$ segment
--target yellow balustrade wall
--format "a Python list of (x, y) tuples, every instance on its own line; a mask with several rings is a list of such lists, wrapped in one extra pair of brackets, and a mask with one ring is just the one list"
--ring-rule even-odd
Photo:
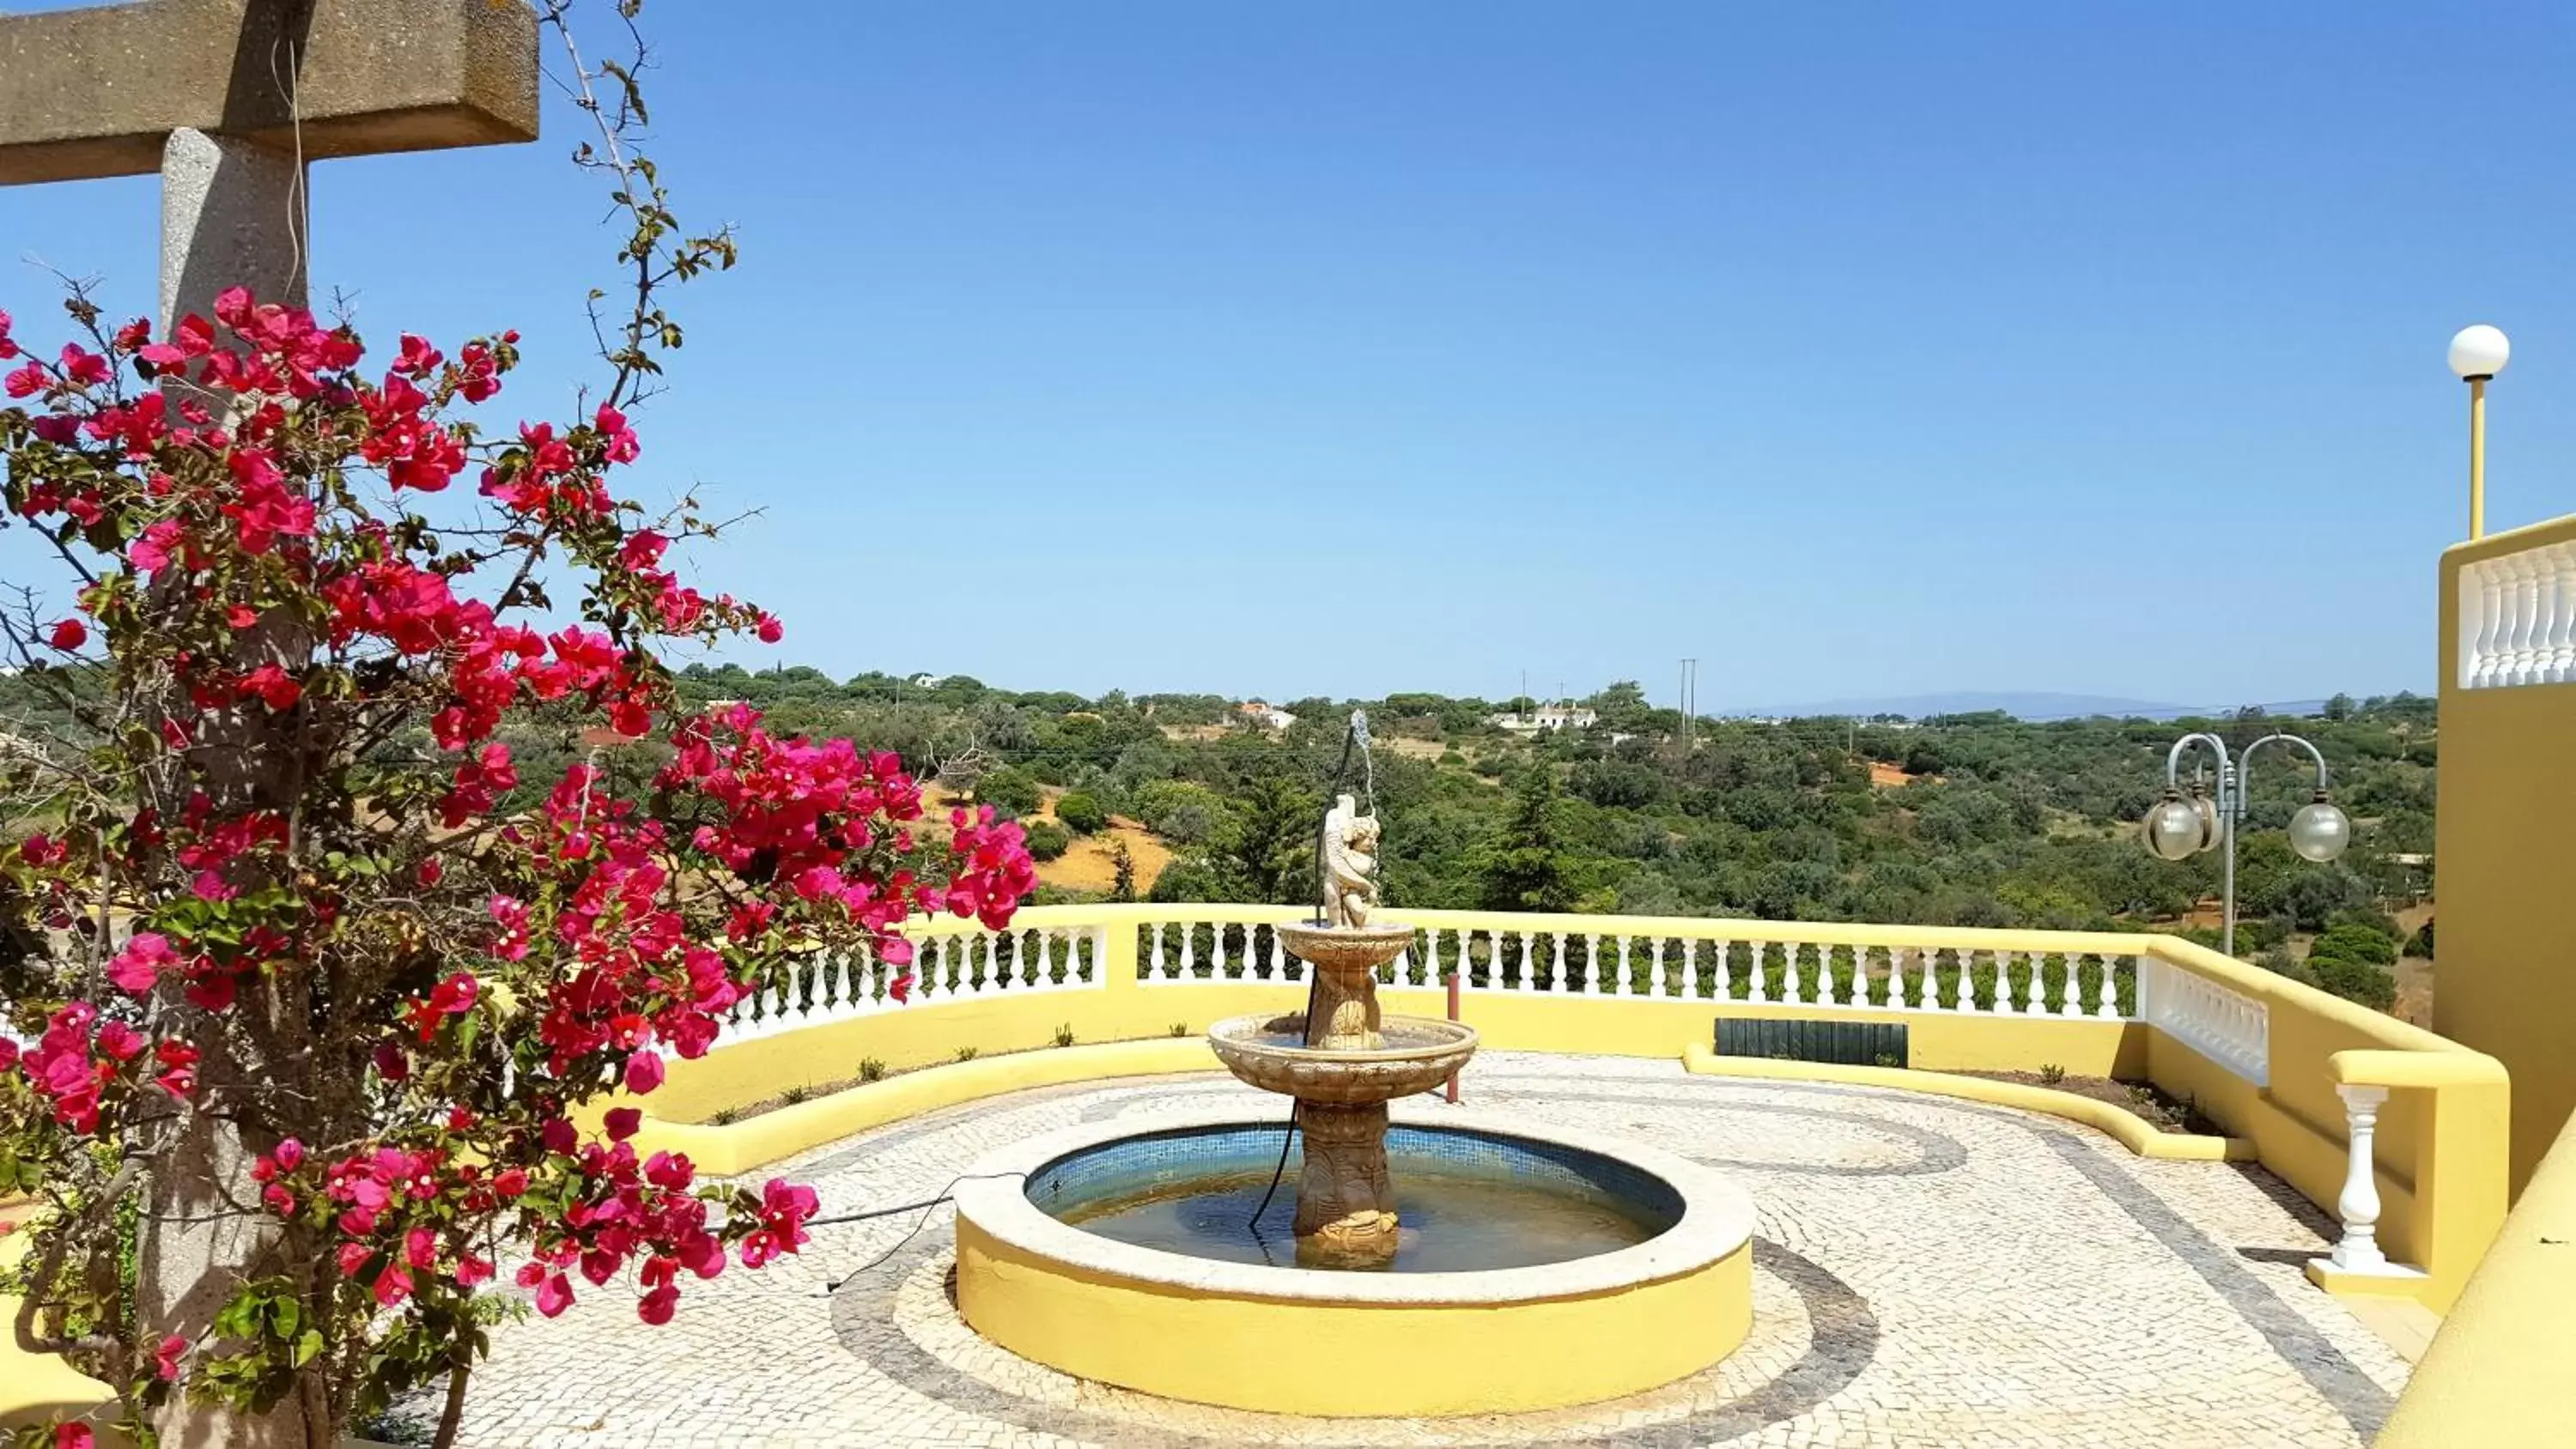
[(2268, 1087), (2258, 1088), (2164, 1031), (2150, 1033), (2148, 1076), (2164, 1091), (2189, 1098), (2232, 1136), (2250, 1138), (2265, 1166), (2332, 1216), (2348, 1169), (2345, 1109), (2337, 1083), (2390, 1087), (2374, 1143), (2375, 1179), (2382, 1198), (2379, 1239), (2391, 1259), (2422, 1265), (2428, 1278), (2404, 1292), (2440, 1312), (2450, 1306), (2502, 1220), (2506, 1205), (2504, 1162), (2509, 1122), (2507, 1073), (2494, 1059), (2380, 1013), (2178, 938), (2156, 937), (2149, 950), (2154, 957), (2265, 1004), (2268, 1023)]
[[(2053, 1064), (2072, 1074), (2143, 1078), (2194, 1102), (2229, 1134), (2252, 1142), (2265, 1165), (2332, 1216), (2347, 1167), (2346, 1127), (2337, 1081), (2392, 1087), (2375, 1142), (2381, 1240), (2393, 1259), (2423, 1265), (2426, 1277), (2357, 1289), (2406, 1293), (2441, 1311), (2453, 1300), (2504, 1215), (2508, 1088), (2495, 1061), (2400, 1021), (2178, 939), (2154, 935), (1994, 931), (1857, 924), (1397, 911), (1388, 916), (1429, 929), (1814, 945), (2153, 958), (2262, 1005), (2268, 1020), (2268, 1086), (2258, 1088), (2184, 1042), (2139, 1020), (1551, 992), (1467, 991), (1461, 1013), (1492, 1048), (1670, 1058), (1709, 1044), (1717, 1017), (1888, 1021), (1908, 1027), (1911, 1066), (1922, 1071), (2034, 1071)], [(1020, 927), (1093, 932), (1095, 987), (992, 992), (790, 1031), (675, 1065), (663, 1090), (647, 1101), (646, 1145), (685, 1150), (709, 1172), (741, 1172), (900, 1116), (1023, 1087), (1108, 1076), (1212, 1069), (1198, 1034), (1221, 1016), (1299, 1007), (1302, 985), (1218, 978), (1138, 981), (1137, 925), (1148, 922), (1249, 925), (1297, 919), (1296, 907), (1186, 906), (1059, 906), (1022, 912)], [(706, 1121), (720, 1110), (774, 1097), (789, 1086), (847, 1081), (870, 1056), (898, 1069), (949, 1063), (962, 1045), (981, 1054), (965, 1066), (899, 1076), (720, 1128)], [(1445, 992), (1399, 985), (1381, 991), (1389, 1012), (1442, 1015)], [(1068, 1052), (1044, 1046), (1062, 1024), (1083, 1044)]]
[(2471, 566), (2576, 543), (2576, 516), (2456, 545), (2444, 554), (2440, 571), (2440, 784), (2437, 815), (2438, 918), (2433, 1025), (2443, 1036), (2499, 1058), (2512, 1074), (2517, 1108), (2512, 1134), (2511, 1179), (2518, 1192), (2576, 1107), (2576, 854), (2562, 843), (2576, 812), (2576, 682), (2463, 688), (2462, 659), (2475, 647), (2476, 611), (2463, 602), (2462, 573)]

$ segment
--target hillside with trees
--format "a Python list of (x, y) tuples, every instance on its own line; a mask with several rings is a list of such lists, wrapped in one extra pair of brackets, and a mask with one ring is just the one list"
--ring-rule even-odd
[[(2320, 868), (2292, 855), (2282, 827), (2311, 791), (2307, 769), (2287, 753), (2261, 758), (2239, 856), (2240, 954), (2385, 1009), (2395, 1001), (2394, 963), (2428, 953), (2437, 727), (2429, 697), (2335, 698), (2316, 717), (2026, 722), (2002, 715), (1689, 721), (1623, 682), (1580, 702), (1597, 717), (1590, 728), (1513, 733), (1492, 720), (1521, 702), (1400, 693), (1380, 700), (1284, 702), (1295, 722), (1275, 730), (1218, 695), (1014, 692), (960, 676), (929, 681), (873, 672), (838, 681), (816, 670), (691, 666), (678, 681), (691, 701), (748, 700), (782, 733), (840, 734), (898, 753), (948, 800), (982, 802), (1029, 821), (1034, 854), (1089, 853), (1084, 886), (1048, 885), (1040, 899), (1303, 900), (1311, 889), (1313, 830), (1340, 758), (1349, 710), (1366, 708), (1375, 734), (1373, 793), (1387, 826), (1386, 891), (1391, 904), (1433, 907), (2086, 929), (2179, 928), (2215, 945), (2218, 855), (2164, 863), (2139, 846), (2135, 822), (2160, 793), (2166, 748), (2185, 730), (2205, 727), (2238, 744), (2291, 726), (2324, 749), (2357, 838), (2344, 859)], [(532, 780), (587, 750), (615, 775), (641, 778), (657, 765), (648, 748), (597, 748), (557, 721), (525, 715), (504, 730)], [(13, 706), (0, 730), (44, 732)], [(1160, 867), (1140, 874), (1141, 844)]]

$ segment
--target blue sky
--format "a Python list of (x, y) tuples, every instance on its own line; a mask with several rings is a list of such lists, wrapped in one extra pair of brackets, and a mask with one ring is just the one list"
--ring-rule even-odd
[[(745, 266), (678, 298), (691, 341), (643, 427), (642, 491), (767, 510), (694, 566), (783, 614), (788, 643), (741, 659), (966, 673), (1013, 687), (1363, 696), (1410, 688), (1492, 695), (1636, 677), (1667, 698), (1679, 655), (1700, 657), (1703, 708), (1964, 689), (2060, 690), (2202, 703), (2431, 686), (2437, 553), (2464, 531), (2464, 395), (2441, 357), (2454, 328), (2490, 320), (2517, 344), (2492, 397), (2491, 527), (2566, 512), (2576, 465), (2576, 266), (2570, 252), (2576, 17), (2552, 5), (1687, 5), (717, 4), (655, 0), (657, 150), (684, 218), (740, 225)], [(580, 294), (607, 270), (597, 193), (565, 163), (579, 118), (558, 108), (536, 146), (323, 164), (314, 179), (317, 292), (347, 290), (371, 335), (522, 327), (536, 344), (510, 400), (530, 414), (560, 411), (584, 368)], [(42, 337), (52, 283), (21, 256), (100, 276), (124, 311), (148, 310), (155, 266), (156, 185), (142, 179), (0, 191), (0, 303)]]

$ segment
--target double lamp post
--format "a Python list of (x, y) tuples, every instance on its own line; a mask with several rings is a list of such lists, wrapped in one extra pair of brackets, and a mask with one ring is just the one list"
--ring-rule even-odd
[[(2236, 920), (2236, 841), (2250, 793), (2250, 764), (2255, 753), (2275, 743), (2304, 751), (2315, 765), (2314, 797), (2292, 815), (2287, 827), (2291, 847), (2302, 859), (2321, 864), (2336, 860), (2351, 842), (2351, 824), (2344, 812), (2329, 801), (2327, 765), (2316, 745), (2301, 737), (2283, 733), (2265, 735), (2232, 756), (2225, 742), (2214, 734), (2199, 732), (2184, 736), (2169, 749), (2164, 796), (2146, 815), (2142, 830), (2147, 848), (2162, 859), (2177, 861), (2214, 849), (2223, 850), (2221, 952), (2233, 957)], [(2183, 756), (2197, 745), (2216, 757), (2216, 792), (2197, 779), (2187, 799), (2178, 777)]]

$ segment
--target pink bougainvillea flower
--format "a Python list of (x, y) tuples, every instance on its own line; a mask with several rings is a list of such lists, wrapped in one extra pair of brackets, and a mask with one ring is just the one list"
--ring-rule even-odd
[(54, 1443), (55, 1449), (95, 1449), (95, 1437), (91, 1429), (84, 1425), (76, 1423), (66, 1423), (57, 1428)]
[(48, 635), (48, 641), (56, 650), (71, 651), (79, 649), (87, 642), (88, 632), (82, 621), (72, 618), (65, 618), (52, 625)]
[(574, 1292), (564, 1274), (556, 1273), (545, 1278), (537, 1288), (536, 1306), (541, 1315), (551, 1318), (559, 1315), (574, 1302)]
[(155, 1349), (155, 1377), (164, 1382), (175, 1381), (180, 1375), (180, 1360), (189, 1348), (189, 1340), (178, 1334), (164, 1336)]
[(663, 1062), (658, 1053), (648, 1050), (638, 1050), (629, 1057), (624, 1067), (624, 1080), (627, 1090), (638, 1095), (648, 1094), (658, 1088), (664, 1079), (665, 1071)]
[(888, 984), (888, 993), (898, 1003), (906, 1003), (914, 982), (914, 976), (907, 972), (893, 978)]
[(139, 932), (110, 960), (107, 974), (112, 983), (129, 994), (140, 996), (152, 990), (161, 971), (179, 960), (178, 954), (165, 936), (151, 932)]

